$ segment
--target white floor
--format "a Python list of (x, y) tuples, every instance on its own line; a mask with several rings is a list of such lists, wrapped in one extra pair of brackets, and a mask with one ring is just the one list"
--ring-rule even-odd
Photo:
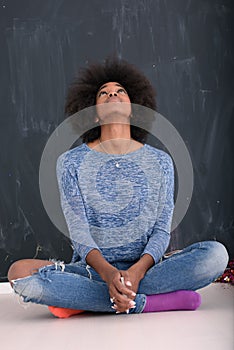
[(28, 303), (27, 307), (20, 305), (18, 299), (13, 293), (9, 293), (10, 287), (6, 284), (0, 288), (0, 349), (35, 350), (43, 349), (83, 350), (95, 349), (106, 350), (131, 350), (146, 349), (165, 350), (169, 349), (188, 350), (234, 350), (234, 287), (226, 284), (213, 284), (199, 291), (202, 296), (202, 306), (196, 311), (183, 311), (130, 315), (119, 315), (81, 314), (68, 319), (57, 319), (50, 314), (47, 307)]

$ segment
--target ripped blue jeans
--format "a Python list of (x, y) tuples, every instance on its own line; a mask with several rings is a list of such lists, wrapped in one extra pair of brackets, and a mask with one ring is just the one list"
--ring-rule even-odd
[[(13, 290), (22, 297), (25, 302), (31, 302), (39, 304), (97, 312), (114, 313), (111, 302), (107, 284), (101, 278), (95, 270), (81, 262), (65, 264), (61, 262), (57, 262), (41, 268), (34, 274), (30, 276), (13, 280)], [(141, 313), (145, 305), (147, 295), (166, 293), (178, 290), (196, 290), (208, 285), (222, 274), (228, 262), (228, 255), (224, 246), (220, 243), (213, 241), (194, 243), (181, 251), (163, 259), (148, 270), (145, 276), (140, 282), (138, 291), (135, 299), (136, 305), (136, 309), (130, 309), (130, 313)], [(117, 262), (113, 264), (118, 270), (125, 270), (129, 268), (132, 263), (121, 262)]]

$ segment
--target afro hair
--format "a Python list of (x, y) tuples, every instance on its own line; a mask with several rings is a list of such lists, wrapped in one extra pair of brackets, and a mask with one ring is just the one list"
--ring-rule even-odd
[[(112, 58), (107, 58), (103, 64), (99, 63), (93, 64), (81, 70), (79, 75), (72, 83), (68, 90), (65, 107), (65, 112), (68, 117), (88, 107), (94, 106), (96, 103), (96, 95), (100, 87), (107, 82), (117, 82), (123, 86), (128, 93), (131, 103), (138, 105), (147, 107), (152, 110), (156, 110), (156, 106), (155, 91), (149, 81), (136, 67), (125, 60), (114, 57)], [(101, 133), (100, 125), (82, 134), (82, 138), (83, 142), (91, 142), (99, 138)], [(131, 137), (140, 142), (144, 142), (148, 132), (142, 128), (132, 125), (131, 126)]]

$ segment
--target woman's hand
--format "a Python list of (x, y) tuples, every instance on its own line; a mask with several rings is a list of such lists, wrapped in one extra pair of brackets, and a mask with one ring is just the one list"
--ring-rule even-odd
[(120, 271), (116, 269), (111, 270), (113, 271), (109, 271), (105, 273), (105, 275), (104, 279), (108, 285), (109, 289), (110, 298), (113, 303), (113, 307), (116, 311), (118, 313), (126, 312), (131, 308), (135, 307), (135, 303), (134, 300), (136, 295), (135, 293), (130, 286), (128, 286), (121, 281), (122, 273), (122, 272), (126, 273), (124, 272), (126, 271)]
[[(122, 270), (118, 271), (118, 272), (113, 280), (113, 285), (109, 288), (110, 292), (110, 295), (113, 295), (112, 299), (114, 303), (114, 307), (117, 312), (128, 312), (128, 309), (136, 307), (134, 301), (139, 285), (140, 281), (143, 277), (142, 272), (137, 269), (133, 267), (127, 270)], [(116, 294), (120, 292), (122, 294)], [(125, 288), (124, 290), (123, 285)]]
[(135, 306), (134, 300), (137, 292), (140, 280), (142, 279), (149, 268), (153, 266), (154, 262), (153, 258), (148, 254), (144, 254), (140, 259), (140, 260), (133, 265), (126, 271), (122, 270), (120, 271), (107, 262), (100, 252), (96, 249), (92, 249), (87, 255), (86, 260), (87, 264), (91, 266), (99, 273), (101, 277), (107, 284), (109, 288), (110, 299), (113, 301), (113, 306), (117, 312), (127, 312), (131, 308)]
[(117, 312), (124, 312), (135, 305), (133, 301), (135, 297), (135, 293), (121, 282), (121, 274), (118, 270), (105, 260), (105, 259), (102, 255), (97, 249), (92, 249), (87, 255), (86, 260), (87, 264), (91, 266), (98, 272), (101, 277), (107, 284), (109, 288), (110, 299), (113, 300), (113, 306)]
[(124, 282), (124, 285), (130, 289), (133, 293), (137, 293), (139, 286), (140, 281), (143, 279), (146, 273), (151, 266), (153, 266), (154, 262), (153, 258), (148, 254), (144, 254), (139, 261), (134, 264), (127, 270), (121, 270), (119, 271), (121, 275)]
[(131, 269), (125, 270), (127, 271), (123, 270), (120, 271), (121, 275), (124, 279), (124, 284), (135, 293), (137, 293), (140, 281), (141, 280), (143, 276), (140, 274), (138, 274), (138, 271), (130, 268)]

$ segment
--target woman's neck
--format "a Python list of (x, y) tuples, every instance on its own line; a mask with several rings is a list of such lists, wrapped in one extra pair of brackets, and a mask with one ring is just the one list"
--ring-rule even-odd
[(101, 125), (101, 134), (100, 138), (92, 142), (88, 143), (89, 147), (94, 149), (97, 151), (112, 154), (124, 154), (132, 152), (142, 147), (143, 145), (142, 143), (138, 142), (131, 138), (130, 125), (124, 124), (110, 124), (106, 125)]
[(122, 139), (131, 139), (131, 135), (130, 126), (129, 124), (107, 124), (101, 126), (101, 136), (100, 138), (102, 142), (111, 140), (113, 143), (117, 143), (114, 141), (118, 140), (118, 141)]
[(123, 154), (129, 152), (131, 145), (132, 140), (131, 139), (130, 125), (126, 124), (107, 124), (101, 126), (101, 135), (99, 141), (100, 146), (102, 151), (112, 154)]

